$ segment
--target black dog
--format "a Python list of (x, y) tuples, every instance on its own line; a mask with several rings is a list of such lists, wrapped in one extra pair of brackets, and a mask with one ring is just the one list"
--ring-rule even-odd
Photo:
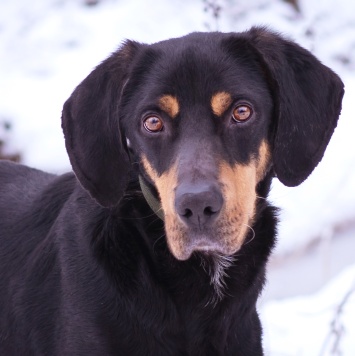
[(335, 127), (340, 113), (343, 85), (340, 79), (305, 49), (263, 28), (254, 28), (244, 33), (198, 33), (150, 45), (145, 45), (129, 41), (102, 63), (78, 86), (64, 107), (62, 121), (67, 149), (75, 174), (56, 176), (7, 162), (0, 164), (0, 288), (0, 355), (262, 355), (261, 327), (256, 308), (256, 302), (264, 284), (265, 266), (275, 240), (276, 228), (275, 210), (266, 200), (273, 175), (287, 186), (296, 186), (306, 179), (321, 159)]

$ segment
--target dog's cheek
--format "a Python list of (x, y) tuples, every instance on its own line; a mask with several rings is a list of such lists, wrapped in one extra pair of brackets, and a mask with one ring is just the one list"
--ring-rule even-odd
[(232, 166), (223, 161), (220, 165), (219, 179), (225, 203), (218, 225), (219, 234), (225, 250), (232, 253), (238, 250), (241, 246), (246, 235), (247, 230), (253, 219), (255, 209), (256, 195), (255, 189), (256, 185), (256, 172), (255, 161), (253, 160), (247, 165), (236, 164)]
[(176, 214), (174, 215), (166, 215), (165, 226), (167, 243), (170, 251), (176, 259), (181, 260), (187, 260), (192, 252), (187, 250), (187, 239), (186, 230), (181, 223), (177, 218)]
[(263, 140), (260, 145), (257, 157), (253, 157), (248, 164), (236, 164), (232, 166), (225, 162), (220, 163), (219, 179), (222, 191), (225, 201), (225, 205), (220, 218), (217, 224), (217, 234), (219, 235), (226, 253), (233, 253), (240, 249), (246, 237), (248, 232), (252, 227), (255, 211), (257, 197), (256, 192), (256, 186), (264, 177), (270, 165), (270, 151), (268, 143)]
[(141, 161), (146, 172), (150, 178), (154, 183), (159, 195), (164, 215), (164, 222), (167, 239), (167, 243), (171, 252), (176, 258), (181, 260), (185, 259), (186, 251), (185, 252), (186, 238), (186, 232), (178, 218), (174, 208), (175, 194), (175, 190), (177, 186), (177, 164), (173, 164), (169, 170), (160, 175), (156, 171), (146, 157), (143, 154)]
[(269, 145), (267, 141), (263, 140), (259, 148), (259, 152), (258, 156), (256, 160), (256, 183), (258, 183), (263, 180), (270, 167), (271, 156), (270, 151), (271, 151)]
[(158, 191), (164, 214), (164, 216), (168, 216), (174, 214), (174, 201), (175, 191), (177, 184), (177, 173), (176, 164), (173, 164), (170, 169), (159, 175), (157, 171), (153, 168), (151, 164), (145, 155), (143, 155), (141, 160), (144, 168), (146, 172), (150, 178), (154, 183), (157, 190)]

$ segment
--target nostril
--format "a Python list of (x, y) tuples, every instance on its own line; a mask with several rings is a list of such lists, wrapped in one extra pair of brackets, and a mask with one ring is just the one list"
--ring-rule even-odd
[(210, 206), (209, 206), (205, 208), (203, 212), (205, 214), (203, 215), (210, 216), (215, 214), (219, 211), (214, 211), (214, 209)]
[(182, 216), (186, 218), (190, 218), (193, 214), (191, 210), (189, 209), (185, 209), (184, 215), (183, 213)]

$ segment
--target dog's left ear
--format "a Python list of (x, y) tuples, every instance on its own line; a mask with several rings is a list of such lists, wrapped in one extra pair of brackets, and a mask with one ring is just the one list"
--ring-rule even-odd
[(118, 108), (123, 87), (128, 77), (130, 65), (140, 46), (137, 42), (128, 41), (116, 52), (98, 66), (75, 90), (64, 106), (62, 117), (62, 127), (64, 132), (67, 151), (74, 171), (81, 184), (100, 205), (107, 207), (113, 206), (118, 203), (124, 192), (128, 181), (130, 164), (126, 146), (125, 139), (120, 131)]
[(273, 153), (273, 162), (275, 172), (282, 183), (287, 186), (297, 186), (307, 178), (323, 157), (326, 147), (336, 126), (341, 109), (341, 103), (344, 92), (343, 83), (337, 75), (319, 61), (308, 51), (293, 42), (286, 40), (280, 36), (262, 28), (254, 28), (245, 34), (259, 55), (272, 89), (276, 106), (277, 124)]

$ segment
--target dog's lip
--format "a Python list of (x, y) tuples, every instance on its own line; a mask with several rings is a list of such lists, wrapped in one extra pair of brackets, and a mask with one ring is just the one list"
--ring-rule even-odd
[(208, 239), (204, 239), (191, 243), (190, 248), (195, 251), (211, 251), (224, 253), (223, 252), (224, 249), (219, 242), (211, 241)]
[(182, 260), (188, 260), (194, 252), (200, 252), (210, 254), (216, 254), (228, 256), (232, 255), (237, 252), (240, 248), (240, 246), (236, 246), (236, 247), (232, 249), (228, 248), (222, 244), (218, 241), (214, 241), (204, 236), (199, 238), (195, 238), (184, 244), (183, 248), (179, 252), (178, 257), (174, 252), (173, 254), (177, 259)]

